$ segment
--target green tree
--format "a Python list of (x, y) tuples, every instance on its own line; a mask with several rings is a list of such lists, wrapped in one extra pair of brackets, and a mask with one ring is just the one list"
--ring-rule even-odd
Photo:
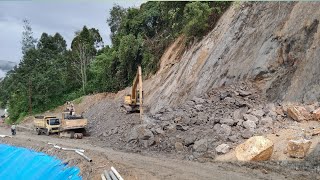
[(116, 40), (115, 36), (119, 31), (121, 24), (121, 23), (126, 15), (127, 11), (126, 9), (118, 5), (114, 5), (112, 9), (110, 11), (110, 16), (107, 20), (107, 24), (109, 25), (111, 33), (110, 37), (113, 43), (116, 44)]
[(187, 4), (184, 10), (185, 23), (184, 32), (185, 32), (187, 36), (195, 36), (195, 37), (204, 35), (204, 34), (208, 28), (208, 18), (211, 13), (212, 10), (207, 3), (203, 3), (198, 1), (196, 2), (192, 2)]
[(22, 48), (22, 53), (24, 54), (30, 49), (34, 49), (35, 47), (36, 40), (33, 36), (32, 28), (30, 24), (29, 20), (25, 19), (23, 21), (24, 25), (24, 27), (23, 25), (24, 30), (22, 34), (22, 42), (21, 40)]
[(52, 36), (45, 33), (43, 33), (37, 45), (38, 56), (36, 59), (36, 65), (33, 69), (32, 87), (33, 92), (33, 105), (36, 109), (37, 112), (43, 110), (43, 107), (51, 106), (55, 105), (59, 103), (59, 96), (65, 92), (66, 88), (66, 70), (65, 63), (66, 43), (62, 36), (58, 33)]
[(142, 38), (140, 37), (136, 38), (134, 35), (130, 34), (126, 36), (123, 36), (120, 42), (119, 48), (118, 51), (119, 65), (117, 71), (117, 76), (119, 80), (119, 87), (123, 88), (127, 86), (133, 79), (135, 74), (136, 74), (136, 69), (139, 63), (140, 65), (141, 63), (141, 52)]
[(86, 88), (88, 80), (88, 67), (91, 62), (93, 58), (97, 53), (97, 49), (103, 46), (103, 42), (98, 30), (93, 28), (89, 30), (85, 25), (82, 30), (82, 31), (76, 33), (76, 37), (73, 40), (71, 44), (71, 48), (73, 53), (74, 53), (74, 67), (76, 67), (78, 72), (77, 74), (81, 77), (82, 87), (83, 92), (85, 95), (86, 91), (85, 88)]
[(108, 46), (103, 49), (104, 52), (97, 56), (91, 65), (90, 68), (91, 79), (89, 84), (90, 88), (88, 89), (92, 92), (105, 92), (105, 91), (109, 92), (113, 92), (119, 89), (118, 86), (117, 80), (115, 77), (115, 75), (117, 71), (117, 66), (119, 63), (118, 59), (117, 54), (114, 50), (114, 49)]

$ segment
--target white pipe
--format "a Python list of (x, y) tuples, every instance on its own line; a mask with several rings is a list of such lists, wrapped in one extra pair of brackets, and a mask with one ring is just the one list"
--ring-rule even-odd
[(112, 165), (111, 169), (115, 175), (116, 175), (119, 180), (123, 180), (123, 179), (114, 167)]
[(54, 145), (54, 148), (61, 149), (61, 147), (60, 146)]
[(101, 180), (106, 180), (106, 178), (104, 174), (101, 174)]
[(78, 151), (84, 153), (85, 151), (86, 150), (80, 149), (68, 148), (64, 148), (59, 146), (52, 143), (48, 143), (49, 145), (53, 145), (55, 148), (69, 151)]
[(114, 175), (113, 171), (109, 171), (110, 177), (111, 175), (112, 180), (118, 180), (118, 178)]
[(11, 139), (11, 136), (5, 135), (0, 135), (1, 138), (10, 137)]
[(106, 171), (105, 169), (104, 174), (107, 179), (108, 180), (112, 180), (107, 170)]
[(83, 153), (86, 151), (82, 149), (80, 149), (66, 148), (62, 148), (62, 150), (71, 151), (78, 151)]
[(83, 154), (82, 152), (76, 151), (75, 152), (85, 158), (87, 161), (92, 162), (92, 159), (91, 159)]

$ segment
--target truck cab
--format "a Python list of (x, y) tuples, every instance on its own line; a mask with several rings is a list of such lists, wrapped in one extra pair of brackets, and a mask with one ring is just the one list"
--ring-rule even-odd
[(40, 135), (41, 133), (45, 133), (46, 135), (50, 135), (50, 133), (58, 133), (59, 131), (61, 122), (60, 119), (54, 116), (36, 116), (34, 120), (34, 125), (36, 129), (37, 134)]

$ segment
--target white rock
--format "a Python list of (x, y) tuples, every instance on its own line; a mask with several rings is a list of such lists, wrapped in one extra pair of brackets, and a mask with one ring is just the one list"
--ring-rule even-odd
[(220, 145), (215, 148), (216, 152), (224, 154), (228, 153), (230, 149), (230, 146), (227, 144), (222, 144)]

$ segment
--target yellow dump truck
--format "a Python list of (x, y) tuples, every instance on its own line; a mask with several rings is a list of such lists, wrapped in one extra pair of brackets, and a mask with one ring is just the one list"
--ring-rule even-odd
[(41, 135), (39, 134), (43, 133), (47, 135), (50, 135), (50, 133), (58, 133), (60, 130), (60, 122), (59, 118), (58, 118), (54, 116), (35, 116), (34, 123), (35, 128), (38, 135)]
[(34, 120), (34, 124), (37, 134), (39, 135), (43, 133), (47, 135), (50, 135), (50, 133), (59, 133), (61, 137), (80, 138), (84, 135), (85, 135), (86, 131), (85, 129), (87, 125), (87, 119), (86, 119), (81, 116), (74, 115), (70, 115), (69, 112), (63, 112), (62, 114), (62, 118), (60, 119), (54, 116), (35, 116)]

